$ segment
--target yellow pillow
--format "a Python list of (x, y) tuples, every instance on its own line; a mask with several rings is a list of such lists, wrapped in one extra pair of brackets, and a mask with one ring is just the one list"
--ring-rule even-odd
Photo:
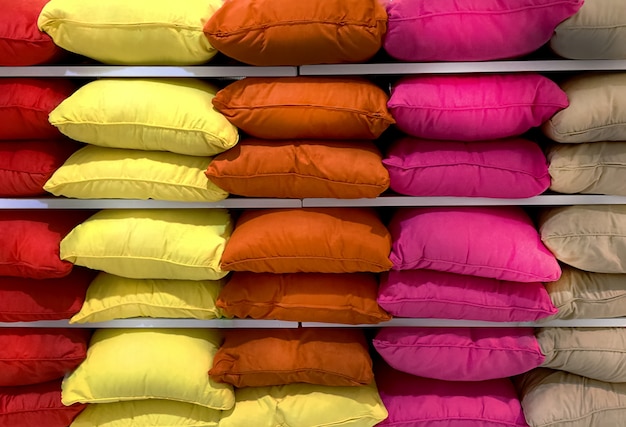
[(239, 137), (237, 128), (212, 106), (212, 101), (217, 91), (215, 86), (197, 79), (101, 79), (86, 84), (58, 105), (49, 115), (49, 121), (64, 134), (72, 139), (90, 144), (108, 147), (163, 151), (199, 156), (212, 156), (235, 146)]
[(85, 300), (80, 311), (71, 318), (70, 323), (102, 322), (118, 319), (123, 319), (136, 317), (214, 319), (222, 317), (221, 310), (216, 307), (216, 301), (227, 280), (211, 281), (163, 280), (153, 279), (130, 279), (101, 272), (91, 283), (88, 288)]
[(62, 385), (62, 401), (65, 406), (77, 403), (103, 403), (123, 401), (151, 399), (163, 399), (196, 404), (209, 408), (223, 410), (232, 408), (235, 402), (234, 391), (230, 385), (215, 382), (210, 379), (207, 373), (213, 363), (213, 359), (222, 341), (220, 330), (204, 329), (99, 329), (94, 332), (89, 347), (86, 358), (77, 369), (64, 379)]
[(74, 264), (120, 276), (141, 279), (217, 280), (226, 276), (227, 272), (221, 270), (220, 263), (224, 247), (232, 231), (232, 222), (228, 211), (223, 209), (113, 209), (99, 211), (71, 231), (60, 243), (60, 258)]
[(224, 200), (229, 194), (207, 179), (204, 172), (213, 159), (209, 157), (198, 157), (167, 152), (134, 150), (85, 146), (72, 154), (44, 185), (45, 190), (57, 196), (82, 199), (149, 199), (188, 202), (214, 202)]
[(266, 427), (329, 427), (333, 426), (358, 427), (372, 427), (388, 417), (388, 413), (379, 396), (375, 383), (365, 386), (347, 387), (314, 385), (298, 383), (281, 386), (240, 388), (235, 390), (236, 402), (234, 409), (224, 412), (219, 427), (239, 427), (243, 426)]
[(206, 408), (196, 405), (182, 402), (154, 399), (100, 404), (90, 404), (75, 418), (70, 427), (173, 427), (218, 427), (221, 411)]
[(51, 0), (42, 10), (37, 23), (40, 30), (49, 34), (57, 45), (65, 49), (97, 60), (103, 63), (125, 65), (190, 65), (203, 63), (211, 59), (217, 52), (210, 44), (203, 33), (204, 24), (222, 4), (222, 0), (187, 0), (183, 1), (159, 0), (117, 0), (97, 1), (75, 0)]

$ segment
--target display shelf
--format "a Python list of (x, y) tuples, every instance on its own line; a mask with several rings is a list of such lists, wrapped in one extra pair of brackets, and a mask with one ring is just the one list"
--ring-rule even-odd
[(83, 329), (88, 328), (106, 329), (117, 328), (216, 328), (220, 329), (237, 328), (249, 328), (253, 329), (272, 328), (299, 328), (299, 322), (270, 320), (236, 319), (222, 319), (208, 320), (186, 319), (163, 319), (141, 318), (133, 318), (94, 323), (84, 323), (70, 324), (68, 320), (50, 321), (20, 322), (14, 322), (0, 323), (0, 328), (79, 328)]
[(345, 327), (368, 328), (401, 327), (582, 327), (588, 327), (592, 328), (603, 327), (626, 327), (626, 318), (602, 319), (549, 320), (543, 320), (535, 322), (497, 322), (443, 319), (423, 319), (401, 318), (395, 318), (389, 321), (377, 324), (369, 324), (347, 325), (327, 323), (305, 322), (300, 323), (302, 327)]
[(176, 202), (152, 200), (103, 199), (72, 199), (49, 197), (50, 198), (26, 199), (0, 199), (0, 209), (87, 209), (164, 209), (219, 208), (233, 209), (238, 208), (302, 208), (302, 201), (298, 199), (229, 198), (218, 202)]

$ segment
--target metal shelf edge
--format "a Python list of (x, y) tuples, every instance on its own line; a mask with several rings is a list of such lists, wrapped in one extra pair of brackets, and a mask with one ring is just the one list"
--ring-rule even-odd
[(114, 77), (118, 78), (141, 77), (145, 78), (150, 77), (216, 78), (223, 77), (289, 77), (298, 75), (298, 67), (292, 66), (263, 67), (249, 66), (126, 66), (86, 65), (67, 66), (53, 65), (51, 66), (9, 67), (0, 67), (0, 77), (69, 77), (73, 78), (82, 77)]
[(215, 208), (298, 208), (302, 207), (301, 199), (281, 199), (239, 198), (228, 199), (218, 202), (178, 202), (151, 200), (105, 199), (68, 199), (52, 197), (48, 198), (28, 199), (0, 199), (0, 209), (97, 209), (180, 209)]
[(162, 319), (140, 318), (134, 318), (132, 319), (122, 319), (105, 322), (70, 324), (68, 320), (50, 321), (20, 322), (14, 322), (0, 323), (0, 328), (78, 328), (82, 329), (125, 328), (217, 328), (221, 329), (226, 328), (298, 328), (300, 323), (296, 322), (269, 320), (233, 319), (198, 320), (196, 319)]
[(626, 318), (602, 319), (584, 319), (562, 320), (543, 320), (535, 322), (497, 322), (443, 319), (423, 319), (395, 318), (389, 321), (377, 324), (369, 324), (349, 325), (311, 322), (302, 322), (302, 327), (332, 328), (337, 327), (374, 328), (399, 327), (582, 327), (626, 327)]

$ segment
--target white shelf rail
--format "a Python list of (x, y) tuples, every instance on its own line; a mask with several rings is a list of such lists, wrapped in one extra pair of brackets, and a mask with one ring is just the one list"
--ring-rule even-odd
[(106, 328), (220, 328), (249, 328), (253, 329), (272, 328), (299, 328), (299, 323), (295, 322), (272, 320), (236, 319), (222, 319), (208, 320), (186, 319), (170, 319), (134, 318), (132, 319), (124, 319), (95, 323), (82, 323), (70, 324), (68, 320), (50, 321), (20, 322), (12, 322), (0, 323), (0, 328), (73, 328), (88, 329), (95, 328), (99, 329)]
[(604, 327), (626, 327), (626, 318), (600, 319), (547, 320), (543, 320), (535, 322), (495, 322), (464, 320), (444, 319), (424, 319), (402, 318), (394, 318), (389, 321), (373, 325), (369, 324), (347, 325), (327, 323), (305, 322), (300, 323), (302, 327), (334, 328), (339, 327), (374, 328), (395, 327), (499, 327), (589, 327), (593, 328)]
[(302, 199), (229, 198), (219, 202), (178, 202), (151, 200), (104, 199), (70, 199), (50, 197), (49, 198), (27, 199), (0, 199), (0, 209), (8, 210), (13, 209), (135, 209), (164, 209), (223, 208), (229, 209), (233, 208), (302, 208)]
[(286, 77), (298, 75), (298, 68), (294, 66), (266, 67), (242, 66), (190, 66), (186, 67), (170, 66), (116, 66), (94, 65), (79, 65), (65, 66), (56, 65), (52, 66), (0, 67), (0, 77), (59, 77), (82, 78), (100, 78), (104, 77), (127, 78), (175, 77), (190, 78), (251, 77)]

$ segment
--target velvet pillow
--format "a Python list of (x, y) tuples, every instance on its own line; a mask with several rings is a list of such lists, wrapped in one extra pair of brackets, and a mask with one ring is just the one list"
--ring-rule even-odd
[(476, 320), (499, 322), (521, 322), (534, 321), (557, 313), (543, 284), (539, 282), (523, 283), (509, 282), (488, 278), (427, 270), (406, 270), (383, 273), (378, 296), (378, 304), (394, 316), (412, 318), (432, 318)]
[(28, 328), (1, 328), (0, 333), (0, 386), (19, 386), (40, 383), (60, 378), (74, 369), (86, 358), (87, 346), (91, 331), (84, 329)]
[(424, 75), (403, 77), (393, 86), (388, 104), (388, 108), (396, 121), (399, 129), (408, 134), (419, 138), (441, 140), (477, 141), (518, 136), (532, 128), (541, 125), (558, 111), (568, 106), (567, 95), (551, 80), (538, 74), (526, 73), (511, 74)]
[(497, 427), (527, 427), (521, 405), (512, 382), (506, 378), (478, 382), (444, 381), (418, 377), (395, 370), (384, 363), (376, 363), (376, 379), (381, 398), (389, 413), (389, 417), (377, 426), (382, 427), (425, 427), (435, 425)]
[(69, 319), (78, 312), (82, 307), (89, 284), (96, 275), (96, 271), (80, 268), (74, 268), (68, 276), (61, 278), (44, 280), (10, 277), (0, 277), (0, 322), (24, 322)]
[(291, 329), (233, 329), (224, 331), (224, 341), (214, 358), (213, 366), (209, 371), (209, 376), (215, 381), (228, 383), (238, 387), (257, 387), (301, 383), (335, 386), (352, 386), (367, 385), (373, 381), (372, 363), (363, 331), (358, 329), (306, 328)]
[(222, 256), (221, 267), (224, 271), (247, 271), (261, 273), (296, 273), (300, 272), (317, 273), (381, 272), (392, 268), (388, 256), (391, 246), (391, 237), (375, 211), (370, 209), (348, 208), (299, 208), (297, 209), (256, 209), (244, 211), (238, 219), (235, 228)]
[(380, 329), (373, 341), (374, 347), (390, 366), (400, 371), (423, 377), (451, 381), (480, 381), (507, 377), (520, 374), (541, 365), (545, 358), (533, 333), (533, 328), (464, 328), (460, 327), (444, 328), (431, 328), (415, 327), (409, 328), (392, 327)]
[(61, 401), (61, 379), (26, 386), (6, 387), (0, 387), (0, 427), (67, 427), (72, 421), (87, 406), (82, 404), (76, 404), (69, 406), (63, 405)]
[(0, 140), (43, 139), (59, 138), (60, 134), (48, 121), (48, 114), (74, 92), (75, 88), (71, 80), (61, 79), (23, 78), (1, 78), (0, 83), (0, 123), (4, 124), (0, 128)]
[(295, 3), (289, 0), (242, 0), (226, 2), (208, 21), (203, 29), (211, 45), (226, 55), (244, 63), (262, 66), (318, 64), (326, 63), (365, 62), (380, 49), (387, 24), (387, 17), (384, 7), (376, 0), (313, 0), (305, 2)]
[(521, 198), (537, 196), (549, 188), (550, 180), (546, 159), (541, 148), (534, 142), (518, 138), (483, 142), (430, 141), (406, 137), (394, 142), (389, 149), (383, 162), (389, 172), (391, 189), (400, 194), (415, 196), (490, 197), (497, 198)]
[(547, 282), (557, 280), (561, 272), (557, 260), (543, 244), (534, 224), (525, 212), (519, 207), (431, 207), (398, 209), (392, 218), (389, 227), (393, 240), (393, 246), (390, 258), (396, 270), (427, 269), (520, 282)]
[(372, 142), (368, 141), (273, 141), (254, 139), (247, 139), (240, 142), (233, 148), (215, 157), (206, 170), (206, 175), (212, 183), (232, 194), (250, 197), (304, 198), (370, 198), (377, 197), (389, 187), (389, 174), (383, 166), (380, 152)]
[(624, 41), (626, 37), (626, 11), (621, 0), (586, 0), (581, 9), (574, 15), (557, 26), (550, 42), (550, 46), (555, 53), (565, 58), (574, 59), (622, 60), (626, 58), (626, 45)]
[(52, 141), (35, 140), (31, 141), (0, 141), (0, 197), (11, 197), (32, 196), (45, 194), (43, 187), (46, 182), (52, 175), (70, 156), (73, 152), (77, 150), (78, 146), (70, 141), (64, 140)]
[(265, 139), (365, 139), (370, 140), (378, 138), (394, 121), (387, 109), (388, 94), (369, 80), (357, 77), (300, 77), (264, 78), (246, 78), (230, 84), (218, 92), (212, 102), (216, 109), (222, 113), (237, 127), (252, 136)]
[(50, 0), (0, 0), (0, 10), (4, 11), (0, 17), (0, 66), (28, 66), (52, 62), (61, 57), (62, 49), (56, 46), (51, 38), (37, 28), (37, 19), (43, 7)]
[(583, 5), (583, 0), (521, 0), (515, 1), (483, 0), (467, 2), (460, 2), (452, 0), (439, 0), (435, 2), (427, 0), (394, 0), (386, 3), (389, 18), (388, 29), (384, 43), (385, 50), (393, 57), (405, 61), (422, 62), (445, 61), (482, 61), (503, 59), (523, 56), (538, 49), (550, 40), (555, 27), (562, 21), (575, 13)]

